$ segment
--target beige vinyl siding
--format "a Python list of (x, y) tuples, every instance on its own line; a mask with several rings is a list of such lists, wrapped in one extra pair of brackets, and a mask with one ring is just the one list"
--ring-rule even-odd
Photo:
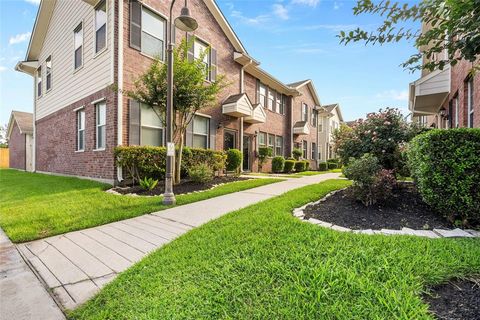
[[(113, 27), (113, 0), (107, 0), (107, 33), (106, 50), (95, 54), (95, 8), (83, 1), (57, 1), (53, 13), (39, 58), (39, 62), (44, 66), (47, 58), (52, 55), (52, 87), (49, 92), (45, 92), (45, 81), (42, 81), (43, 95), (37, 99), (36, 120), (40, 119), (112, 84), (113, 80), (112, 51)], [(74, 30), (81, 22), (83, 26), (83, 66), (74, 71)]]

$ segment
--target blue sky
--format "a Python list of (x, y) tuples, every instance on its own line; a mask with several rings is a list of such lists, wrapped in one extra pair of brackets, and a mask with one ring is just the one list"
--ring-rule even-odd
[[(326, 0), (293, 0), (263, 1), (243, 0), (239, 1), (225, 0), (216, 0), (251, 56), (261, 62), (261, 67), (285, 83), (311, 78), (314, 82), (322, 104), (340, 103), (345, 120), (352, 120), (383, 107), (399, 107), (407, 112), (408, 83), (418, 78), (418, 74), (412, 74), (402, 69), (399, 64), (417, 51), (411, 43), (404, 42), (382, 46), (366, 46), (362, 44), (340, 45), (336, 36), (340, 30), (351, 30), (358, 26), (371, 31), (382, 22), (381, 18), (369, 15), (353, 16), (352, 9), (356, 1)], [(12, 109), (16, 110), (33, 111), (33, 84), (30, 76), (13, 71), (16, 61), (24, 59), (38, 6), (39, 0), (0, 0), (0, 124), (6, 124)], [(79, 0), (59, 0), (63, 1), (81, 1)]]

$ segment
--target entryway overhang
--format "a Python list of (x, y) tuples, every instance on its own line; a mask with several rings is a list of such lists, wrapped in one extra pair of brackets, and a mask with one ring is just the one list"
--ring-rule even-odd
[(233, 95), (229, 97), (223, 102), (222, 107), (222, 112), (223, 114), (239, 118), (242, 117), (247, 117), (252, 116), (253, 111), (253, 107), (248, 97), (244, 92), (239, 94)]
[(265, 123), (266, 121), (266, 113), (263, 107), (259, 104), (254, 104), (256, 105), (253, 105), (252, 115), (244, 118), (244, 121), (252, 124)]
[(307, 121), (298, 121), (294, 124), (293, 129), (293, 134), (302, 135), (309, 135), (310, 133)]
[(409, 108), (413, 115), (414, 116), (418, 116), (432, 114), (436, 114), (448, 97), (450, 90), (450, 66), (449, 66), (442, 70), (436, 70), (410, 84), (409, 89)]

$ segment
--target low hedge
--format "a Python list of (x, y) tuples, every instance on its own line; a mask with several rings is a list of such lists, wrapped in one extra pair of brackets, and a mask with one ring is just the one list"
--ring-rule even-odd
[(321, 171), (326, 171), (328, 170), (328, 166), (327, 162), (320, 162), (318, 165), (318, 170)]
[[(115, 148), (115, 152), (116, 165), (122, 167), (124, 178), (131, 179), (135, 182), (145, 177), (157, 179), (162, 179), (165, 177), (166, 161), (166, 147), (138, 146), (120, 146)], [(187, 168), (203, 163), (207, 165), (214, 171), (221, 171), (225, 167), (226, 155), (221, 151), (216, 151), (209, 149), (201, 149), (184, 147), (182, 154), (182, 164), (181, 166), (182, 176), (187, 176)]]
[(227, 171), (233, 171), (237, 172), (240, 167), (242, 160), (242, 153), (240, 150), (236, 149), (230, 149), (225, 153), (227, 153), (226, 166)]
[(329, 170), (333, 169), (337, 169), (338, 167), (337, 163), (329, 162), (327, 162), (327, 165)]
[(410, 142), (407, 153), (407, 157), (411, 175), (416, 183), (420, 193), (425, 202), (452, 222), (460, 223), (466, 226), (480, 223), (480, 129), (461, 128), (457, 129), (441, 130), (437, 129), (418, 135)]
[(294, 167), (295, 167), (295, 171), (297, 172), (301, 172), (305, 171), (305, 162), (303, 161), (296, 161)]
[(305, 163), (304, 170), (305, 171), (310, 170), (310, 161), (306, 160), (302, 161)]
[(284, 171), (285, 173), (289, 173), (293, 171), (295, 164), (295, 160), (289, 160), (291, 159), (287, 160), (286, 160), (284, 164)]
[(283, 172), (285, 163), (285, 159), (281, 156), (277, 156), (272, 159), (272, 172), (276, 173), (280, 173)]

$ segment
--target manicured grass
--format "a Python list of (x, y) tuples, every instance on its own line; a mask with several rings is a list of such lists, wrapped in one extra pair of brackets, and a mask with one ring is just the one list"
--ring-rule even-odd
[[(165, 209), (168, 207), (161, 204), (161, 197), (139, 197), (121, 196), (107, 193), (103, 191), (111, 187), (109, 185), (91, 181), (74, 178), (22, 172), (13, 170), (0, 170), (0, 225), (13, 242), (19, 242), (31, 240), (95, 226)], [(212, 189), (201, 192), (177, 196), (177, 204), (181, 205), (280, 181), (280, 179), (254, 179), (225, 184)]]
[(250, 173), (246, 173), (246, 175), (259, 176), (263, 176), (289, 178), (299, 178), (305, 176), (311, 176), (323, 174), (328, 173), (337, 173), (341, 172), (341, 169), (331, 169), (333, 170), (323, 171), (307, 171), (295, 173), (286, 174), (282, 173), (260, 173), (254, 172)]
[(229, 214), (195, 229), (150, 255), (123, 273), (91, 300), (68, 315), (73, 319), (341, 319), (432, 319), (420, 297), (427, 285), (439, 282), (453, 276), (464, 276), (480, 272), (480, 241), (469, 239), (431, 239), (403, 236), (361, 235), (338, 232), (300, 221), (291, 215), (292, 209), (318, 199), (330, 191), (346, 186), (351, 182), (344, 180), (330, 180), (321, 184), (304, 187)]

